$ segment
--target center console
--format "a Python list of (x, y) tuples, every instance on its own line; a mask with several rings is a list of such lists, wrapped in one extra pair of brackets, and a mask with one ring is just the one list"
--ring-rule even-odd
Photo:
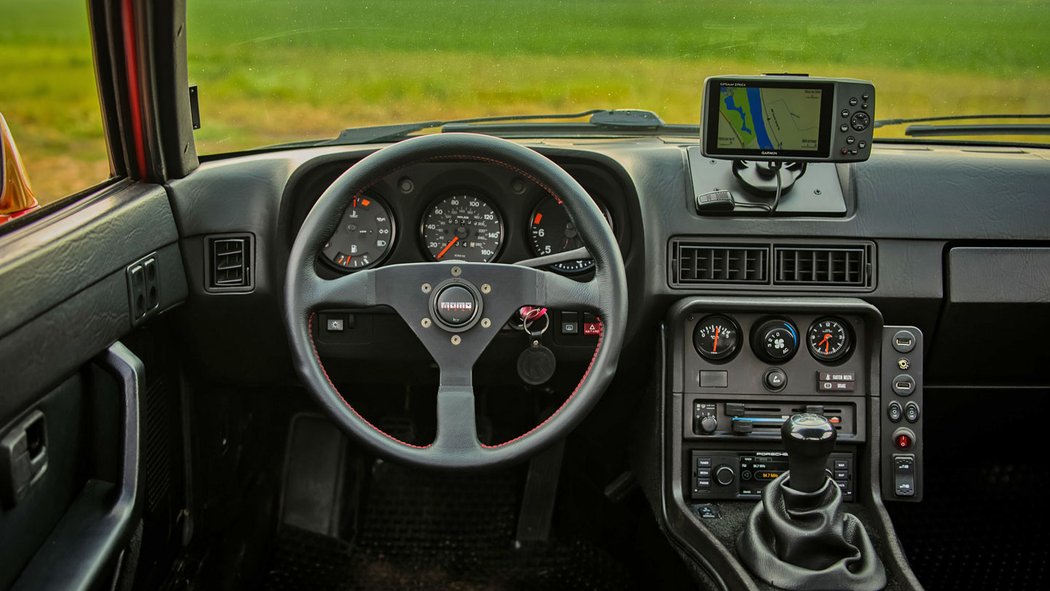
[(886, 567), (887, 588), (909, 588), (914, 579), (893, 537), (885, 534), (892, 529), (882, 501), (915, 502), (922, 497), (922, 334), (915, 327), (886, 327), (878, 310), (862, 300), (846, 298), (788, 298), (698, 297), (683, 300), (671, 308), (665, 323), (664, 403), (665, 491), (670, 529), (703, 555), (704, 560), (732, 568), (715, 568), (741, 576), (737, 583), (755, 583), (755, 578), (740, 562), (735, 543), (745, 528), (746, 519), (769, 485), (782, 485), (790, 462), (781, 434), (787, 420), (798, 415), (822, 417), (834, 432), (829, 455), (819, 457), (827, 478), (837, 487), (844, 514), (859, 520), (877, 542), (875, 550)]

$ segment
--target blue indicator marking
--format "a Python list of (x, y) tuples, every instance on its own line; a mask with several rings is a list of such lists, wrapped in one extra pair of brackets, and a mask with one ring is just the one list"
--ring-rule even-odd
[(791, 334), (796, 343), (798, 342), (798, 338), (794, 328), (793, 327), (790, 323), (786, 322), (785, 321), (785, 326)]
[(732, 417), (731, 421), (747, 421), (757, 423), (768, 423), (783, 424), (786, 419), (780, 418), (773, 418), (757, 417), (753, 418), (743, 417)]

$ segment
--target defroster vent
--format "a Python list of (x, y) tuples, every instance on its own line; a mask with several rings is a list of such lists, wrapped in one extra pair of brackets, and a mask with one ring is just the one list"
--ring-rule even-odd
[(706, 244), (683, 242), (676, 242), (672, 252), (672, 284), (682, 286), (701, 284), (768, 284), (768, 275), (769, 245), (720, 244)]
[(207, 290), (215, 292), (242, 292), (251, 291), (253, 287), (253, 243), (252, 236), (248, 234), (212, 236), (207, 238), (206, 260), (207, 276)]
[(822, 286), (864, 288), (872, 286), (872, 258), (871, 247), (866, 245), (826, 246), (812, 247), (808, 246), (774, 245), (774, 285)]

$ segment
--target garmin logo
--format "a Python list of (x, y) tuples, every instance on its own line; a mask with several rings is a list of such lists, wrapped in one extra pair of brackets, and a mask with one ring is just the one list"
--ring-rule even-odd
[(472, 311), (474, 306), (473, 302), (466, 301), (462, 302), (450, 302), (444, 301), (438, 303), (439, 310), (452, 312), (457, 311)]
[(778, 155), (779, 152), (774, 150), (765, 150), (760, 153), (763, 155)]

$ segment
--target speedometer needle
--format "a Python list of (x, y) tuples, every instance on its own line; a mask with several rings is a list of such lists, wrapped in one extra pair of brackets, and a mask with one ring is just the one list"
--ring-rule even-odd
[(454, 244), (458, 242), (459, 238), (458, 236), (454, 236), (451, 241), (448, 242), (436, 256), (435, 259), (439, 260), (443, 257)]

